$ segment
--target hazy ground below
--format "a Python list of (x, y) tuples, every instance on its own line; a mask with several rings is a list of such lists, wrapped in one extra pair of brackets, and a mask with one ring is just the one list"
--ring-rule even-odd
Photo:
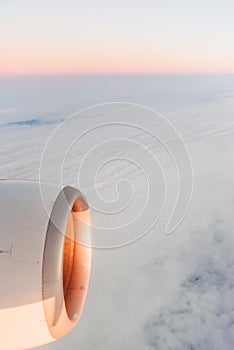
[[(69, 116), (83, 108), (102, 103), (113, 102), (130, 102), (154, 108), (173, 124), (183, 138), (191, 156), (194, 173), (194, 192), (188, 212), (178, 229), (171, 235), (165, 235), (165, 227), (171, 207), (175, 200), (176, 173), (167, 151), (152, 136), (136, 127), (145, 122), (146, 129), (153, 127), (143, 110), (128, 109), (135, 127), (126, 126), (128, 108), (118, 109), (118, 115), (98, 106), (82, 114), (76, 123), (77, 136), (83, 130), (89, 132), (73, 144), (70, 135), (74, 135), (74, 129), (69, 131), (69, 125), (63, 128), (63, 137), (54, 138), (55, 147), (46, 151), (50, 162), (45, 164), (42, 170), (43, 180), (57, 182), (61, 173), (63, 183), (78, 185), (92, 205), (94, 243), (98, 246), (110, 246), (133, 240), (144, 231), (155, 213), (159, 213), (163, 199), (162, 184), (163, 178), (152, 157), (159, 159), (165, 171), (169, 192), (164, 214), (145, 236), (136, 242), (119, 249), (95, 249), (90, 289), (84, 313), (78, 327), (70, 335), (56, 343), (45, 346), (45, 350), (75, 349), (96, 350), (116, 349), (196, 350), (232, 350), (234, 345), (234, 222), (233, 218), (234, 200), (233, 188), (234, 170), (234, 76), (128, 76), (124, 77), (85, 77), (1, 78), (0, 86), (0, 178), (38, 179), (42, 152), (52, 132)], [(130, 221), (135, 221), (148, 199), (146, 195), (149, 183), (151, 192), (149, 214), (142, 217), (136, 227), (129, 225)], [(184, 174), (182, 186), (186, 186), (187, 172), (182, 157), (178, 161)], [(119, 222), (118, 209), (124, 228), (113, 232)], [(65, 148), (66, 153), (62, 167), (58, 166), (60, 157)], [(177, 143), (172, 140), (170, 144), (172, 151), (176, 151)], [(102, 127), (90, 129), (98, 124)], [(93, 179), (97, 170), (97, 179)], [(116, 121), (123, 123), (117, 126)], [(79, 169), (81, 174), (78, 182)]]

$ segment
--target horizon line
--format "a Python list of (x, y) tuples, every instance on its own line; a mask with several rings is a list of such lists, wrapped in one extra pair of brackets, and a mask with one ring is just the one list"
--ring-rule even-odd
[(115, 77), (122, 76), (181, 76), (216, 75), (234, 75), (234, 71), (229, 72), (223, 71), (225, 72), (219, 72), (215, 71), (211, 72), (206, 72), (200, 71), (202, 72), (105, 72), (89, 73), (87, 72), (83, 73), (79, 72), (75, 73), (66, 72), (62, 73), (63, 72), (53, 73), (14, 73), (8, 74), (0, 73), (0, 78), (23, 77), (86, 77), (111, 76)]

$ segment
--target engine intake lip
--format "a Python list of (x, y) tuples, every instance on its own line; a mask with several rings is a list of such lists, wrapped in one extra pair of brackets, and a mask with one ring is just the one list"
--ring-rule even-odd
[(57, 339), (65, 335), (73, 329), (79, 320), (83, 309), (87, 294), (90, 276), (92, 255), (91, 244), (91, 220), (89, 207), (86, 200), (78, 190), (67, 185), (59, 194), (53, 206), (47, 229), (43, 259), (42, 272), (42, 295), (45, 318), (50, 332), (53, 338)]

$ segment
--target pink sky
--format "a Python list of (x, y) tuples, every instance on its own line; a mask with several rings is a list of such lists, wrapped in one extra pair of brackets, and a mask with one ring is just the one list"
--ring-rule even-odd
[(19, 2), (1, 2), (0, 7), (0, 31), (5, 34), (0, 37), (0, 75), (31, 74), (75, 74), (162, 73), (234, 73), (234, 24), (232, 15), (234, 11), (234, 4), (229, 0), (225, 0), (221, 3), (216, 0), (207, 0), (206, 5), (200, 0), (193, 4), (189, 3), (184, 0), (176, 0), (172, 4), (169, 0), (159, 1), (148, 0), (147, 5), (139, 2), (133, 3), (128, 0), (121, 0), (117, 3), (112, 5), (106, 0), (102, 0), (96, 5), (89, 1), (85, 4), (72, 0), (58, 3), (54, 0), (42, 0), (37, 3), (27, 0)]

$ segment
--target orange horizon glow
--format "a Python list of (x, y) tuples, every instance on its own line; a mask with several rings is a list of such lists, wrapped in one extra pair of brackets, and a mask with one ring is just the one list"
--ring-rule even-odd
[(47, 45), (29, 47), (25, 45), (20, 48), (10, 47), (0, 56), (0, 76), (31, 75), (92, 75), (107, 74), (111, 75), (126, 74), (202, 74), (216, 73), (218, 74), (227, 73), (234, 73), (234, 58), (231, 56), (220, 57), (213, 52), (201, 50), (201, 52), (196, 51), (196, 55), (187, 50), (182, 51), (175, 47), (143, 49), (139, 48), (123, 48), (121, 52), (119, 48), (113, 48), (108, 50), (104, 47), (100, 49), (96, 46), (87, 48), (69, 47), (65, 49), (55, 44), (52, 48)]
[(151, 52), (139, 49), (122, 51), (112, 50), (100, 50), (95, 49), (83, 50), (78, 51), (76, 47), (74, 50), (64, 50), (58, 47), (45, 51), (43, 48), (35, 50), (30, 50), (26, 47), (20, 51), (13, 48), (0, 56), (0, 75), (4, 76), (11, 75), (83, 75), (110, 74), (183, 74), (212, 73), (234, 73), (234, 57), (225, 57), (225, 65), (223, 56), (221, 61), (219, 56), (209, 53), (203, 51), (195, 56), (188, 52), (181, 52), (172, 48), (165, 50), (151, 50)]
[(147, 74), (234, 74), (234, 66), (231, 61), (224, 65), (218, 62), (196, 62), (196, 60), (183, 60), (179, 57), (174, 57), (172, 64), (169, 59), (162, 57), (148, 59), (146, 56), (142, 59), (139, 55), (134, 61), (132, 57), (124, 57), (116, 59), (114, 56), (106, 55), (110, 57), (95, 57), (95, 60), (84, 57), (70, 59), (66, 60), (61, 55), (58, 60), (53, 57), (43, 58), (30, 56), (24, 57), (22, 54), (20, 57), (12, 56), (10, 57), (0, 58), (0, 76), (36, 75), (96, 75)]

